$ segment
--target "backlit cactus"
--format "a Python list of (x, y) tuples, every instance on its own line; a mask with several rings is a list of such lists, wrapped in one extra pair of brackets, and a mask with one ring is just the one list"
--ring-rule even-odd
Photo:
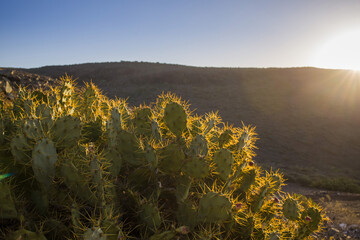
[[(0, 225), (1, 239), (87, 239), (112, 240), (129, 239), (303, 239), (320, 230), (324, 219), (322, 211), (314, 202), (302, 197), (282, 194), (283, 176), (277, 172), (266, 172), (252, 160), (255, 141), (254, 128), (247, 126), (233, 127), (223, 123), (217, 113), (210, 113), (203, 116), (192, 115), (189, 105), (173, 94), (161, 94), (155, 103), (131, 108), (123, 99), (109, 100), (93, 83), (85, 84), (84, 88), (78, 89), (70, 77), (61, 78), (60, 84), (49, 91), (32, 91), (22, 88), (13, 100), (1, 99), (0, 103)], [(16, 173), (9, 177), (2, 177), (7, 173)]]

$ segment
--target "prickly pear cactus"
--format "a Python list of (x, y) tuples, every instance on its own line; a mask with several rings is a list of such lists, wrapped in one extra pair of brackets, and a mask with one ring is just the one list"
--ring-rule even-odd
[(9, 186), (5, 183), (0, 182), (0, 219), (12, 219), (17, 218), (17, 211), (14, 203), (12, 195), (11, 197), (11, 192)]
[(222, 180), (227, 180), (229, 176), (232, 171), (232, 167), (234, 160), (233, 155), (230, 150), (226, 149), (220, 149), (214, 153), (214, 161), (216, 164), (219, 175)]
[(199, 206), (198, 215), (199, 221), (201, 221), (209, 223), (216, 223), (223, 222), (230, 219), (231, 215), (231, 211), (232, 205), (231, 201), (224, 195), (220, 193), (214, 192), (208, 192), (200, 199)]
[(296, 199), (289, 197), (287, 198), (286, 198), (283, 204), (283, 208), (282, 206), (284, 216), (288, 219), (294, 221), (298, 219), (300, 215), (300, 209), (298, 201)]
[(12, 100), (0, 98), (0, 239), (80, 239), (84, 240), (167, 239), (304, 239), (321, 230), (325, 218), (322, 209), (310, 200), (296, 195), (285, 195), (280, 191), (285, 182), (281, 173), (264, 171), (253, 160), (256, 138), (254, 128), (249, 126), (235, 127), (223, 122), (218, 114), (213, 112), (203, 116), (193, 115), (188, 104), (173, 94), (161, 94), (154, 103), (137, 107), (129, 107), (124, 99), (109, 99), (92, 83), (77, 89), (75, 81), (67, 76), (61, 79), (60, 84), (49, 91), (20, 89)]
[(164, 115), (164, 120), (166, 125), (172, 133), (176, 136), (181, 136), (181, 135), (186, 128), (187, 126), (187, 114), (184, 108), (179, 103), (175, 102), (170, 102), (166, 105)]
[(190, 147), (190, 154), (194, 156), (200, 156), (204, 157), (207, 155), (208, 151), (208, 144), (206, 138), (202, 135), (198, 134), (192, 139)]
[(40, 184), (45, 187), (43, 188), (48, 189), (52, 183), (53, 179), (55, 176), (55, 164), (57, 160), (57, 156), (56, 149), (53, 142), (48, 139), (43, 139), (36, 144), (32, 152), (32, 156), (33, 160), (32, 167), (35, 177)]
[(162, 221), (159, 210), (154, 204), (150, 203), (146, 203), (141, 206), (139, 216), (144, 225), (152, 229), (154, 229), (158, 228), (161, 224)]

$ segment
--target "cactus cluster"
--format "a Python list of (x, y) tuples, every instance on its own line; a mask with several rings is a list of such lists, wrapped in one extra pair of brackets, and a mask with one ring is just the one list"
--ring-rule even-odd
[(31, 91), (20, 87), (18, 95), (11, 101), (2, 96), (0, 115), (0, 235), (6, 239), (82, 239), (86, 240), (163, 239), (304, 239), (321, 230), (324, 219), (323, 211), (310, 200), (298, 195), (287, 195), (280, 191), (285, 181), (279, 172), (266, 172), (253, 161), (256, 136), (253, 128), (249, 126), (235, 127), (224, 124), (216, 112), (202, 116), (193, 115), (188, 104), (173, 94), (162, 94), (150, 106), (129, 107), (124, 99), (107, 99), (92, 82), (79, 89), (70, 77), (61, 78), (62, 83), (49, 91)]

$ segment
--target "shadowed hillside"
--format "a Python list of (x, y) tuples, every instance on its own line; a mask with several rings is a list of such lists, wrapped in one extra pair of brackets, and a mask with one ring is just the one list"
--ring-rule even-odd
[(190, 104), (201, 114), (214, 110), (218, 110), (223, 119), (238, 126), (243, 123), (255, 125), (259, 136), (256, 162), (287, 169), (288, 178), (316, 186), (323, 184), (343, 184), (341, 180), (335, 180), (328, 177), (346, 177), (360, 180), (360, 75), (355, 75), (351, 71), (308, 68), (274, 69), (236, 68), (202, 68), (150, 63), (138, 63), (122, 62), (120, 63), (101, 63), (59, 66), (51, 66), (33, 69), (25, 69), (27, 71), (56, 78), (66, 73), (79, 79), (79, 82), (92, 80), (96, 84), (110, 97), (128, 98), (129, 104), (149, 103), (155, 100), (156, 96), (164, 91), (170, 91), (190, 100)]

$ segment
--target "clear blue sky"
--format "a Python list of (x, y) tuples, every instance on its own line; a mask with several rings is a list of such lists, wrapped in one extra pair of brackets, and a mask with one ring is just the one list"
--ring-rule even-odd
[(70, 64), (89, 62), (118, 61), (143, 61), (202, 66), (255, 67), (273, 67), (309, 66), (314, 53), (329, 39), (343, 31), (360, 28), (360, 0), (298, 0), (263, 0), (235, 1), (219, 0), (116, 0), (83, 0), (2, 0), (1, 4), (0, 23), (0, 67), (34, 67), (47, 65)]

